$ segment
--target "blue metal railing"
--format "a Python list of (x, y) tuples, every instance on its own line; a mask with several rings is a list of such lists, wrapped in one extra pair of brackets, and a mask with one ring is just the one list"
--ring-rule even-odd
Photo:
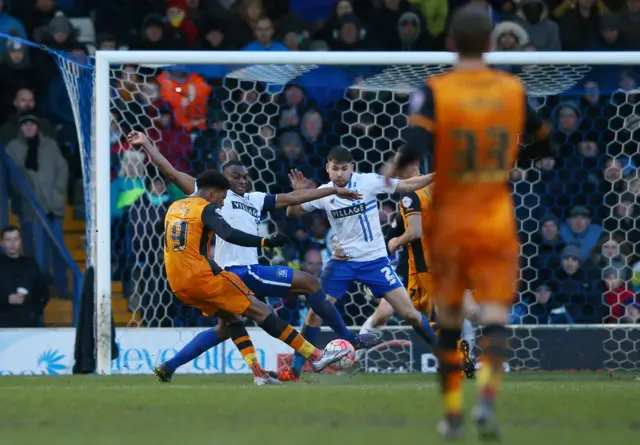
[(30, 186), (12, 159), (5, 155), (3, 147), (0, 155), (2, 167), (2, 174), (0, 182), (0, 191), (2, 194), (2, 214), (1, 218), (4, 226), (8, 220), (8, 202), (9, 180), (13, 185), (29, 203), (33, 209), (38, 220), (57, 251), (73, 274), (73, 324), (76, 325), (78, 319), (82, 289), (83, 275), (69, 251), (65, 245), (63, 240), (56, 236), (47, 217), (32, 191)]

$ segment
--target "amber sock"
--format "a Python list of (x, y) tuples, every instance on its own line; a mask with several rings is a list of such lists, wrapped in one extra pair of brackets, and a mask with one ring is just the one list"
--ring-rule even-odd
[(453, 420), (461, 418), (462, 414), (462, 383), (461, 362), (457, 347), (461, 333), (461, 329), (450, 329), (442, 328), (440, 331), (439, 341), (436, 350), (436, 355), (439, 361), (439, 367), (438, 371), (440, 378), (441, 389), (443, 396), (443, 405), (445, 414), (449, 419)]
[(502, 325), (488, 325), (483, 330), (482, 336), (479, 341), (481, 352), (480, 360), (482, 364), (477, 374), (477, 384), (480, 400), (485, 403), (493, 403), (501, 386), (504, 373), (504, 363), (508, 354), (508, 329)]
[(312, 344), (308, 342), (290, 325), (272, 313), (259, 325), (265, 332), (275, 338), (277, 338), (290, 346), (298, 353), (307, 359), (311, 358), (315, 358), (317, 349)]

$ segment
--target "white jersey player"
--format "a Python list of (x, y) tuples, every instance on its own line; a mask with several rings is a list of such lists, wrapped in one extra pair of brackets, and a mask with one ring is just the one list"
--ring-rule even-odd
[[(409, 322), (420, 335), (431, 344), (435, 344), (435, 336), (427, 318), (415, 309), (401, 281), (390, 264), (378, 214), (377, 195), (387, 193), (409, 193), (424, 187), (434, 180), (434, 175), (418, 176), (403, 180), (394, 179), (386, 180), (383, 176), (371, 173), (362, 174), (354, 172), (353, 160), (349, 150), (338, 146), (329, 153), (326, 169), (331, 181), (318, 189), (329, 187), (343, 187), (358, 192), (363, 198), (356, 201), (348, 201), (336, 196), (327, 197), (296, 206), (290, 206), (287, 211), (288, 216), (300, 216), (306, 212), (321, 210), (325, 212), (335, 233), (335, 248), (332, 258), (325, 267), (321, 279), (323, 288), (332, 301), (340, 300), (353, 282), (358, 281), (367, 286), (376, 298), (385, 298), (391, 305), (397, 314)], [(310, 329), (321, 327), (322, 321), (315, 313), (310, 312), (306, 322), (307, 328), (303, 330), (308, 341), (313, 342), (313, 335), (309, 336)], [(302, 175), (296, 172), (293, 183), (294, 189), (306, 187), (306, 181)], [(296, 356), (292, 368), (295, 373), (305, 361)]]

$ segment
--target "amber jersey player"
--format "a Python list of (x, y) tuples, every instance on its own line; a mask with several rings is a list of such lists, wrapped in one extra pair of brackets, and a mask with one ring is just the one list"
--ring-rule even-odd
[[(400, 219), (397, 230), (390, 237), (388, 244), (389, 253), (394, 254), (399, 248), (405, 248), (408, 252), (408, 279), (406, 285), (409, 295), (415, 308), (431, 319), (433, 326), (436, 318), (435, 312), (428, 239), (430, 214), (435, 190), (435, 182), (414, 192), (407, 194), (400, 199), (398, 206)], [(475, 365), (471, 357), (474, 341), (474, 328), (468, 320), (465, 322), (460, 349), (464, 372), (469, 378), (473, 378), (475, 374)], [(380, 304), (363, 325), (360, 332), (367, 333), (380, 328), (385, 325), (394, 312), (390, 305), (383, 299)], [(398, 172), (398, 178), (409, 178), (420, 174), (419, 163), (416, 162), (406, 167), (402, 172)], [(465, 303), (471, 313), (474, 305), (471, 294), (467, 292)]]
[[(410, 124), (406, 143), (388, 172), (389, 176), (426, 154), (432, 154), (438, 182), (438, 191), (435, 195), (430, 224), (430, 249), (433, 266), (433, 288), (437, 306), (440, 334), (437, 352), (445, 416), (437, 430), (451, 440), (462, 435), (462, 396), (459, 358), (456, 349), (463, 321), (462, 301), (465, 288), (474, 289), (474, 297), (482, 309), (480, 322), (483, 326), (481, 367), (477, 376), (479, 399), (473, 415), (482, 439), (495, 439), (499, 434), (495, 413), (495, 400), (501, 381), (504, 361), (508, 353), (506, 321), (515, 293), (519, 250), (512, 199), (508, 183), (508, 174), (519, 156), (532, 158), (552, 155), (548, 128), (528, 105), (524, 85), (516, 76), (489, 68), (483, 63), (483, 53), (490, 49), (491, 19), (485, 7), (471, 3), (454, 12), (450, 27), (450, 38), (460, 57), (454, 69), (444, 74), (428, 78), (423, 87), (413, 94), (410, 103)], [(533, 140), (524, 151), (519, 151), (518, 138), (522, 132)]]

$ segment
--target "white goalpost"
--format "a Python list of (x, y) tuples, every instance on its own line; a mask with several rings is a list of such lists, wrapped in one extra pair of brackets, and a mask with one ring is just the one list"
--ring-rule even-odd
[[(111, 200), (111, 152), (110, 132), (112, 121), (114, 80), (119, 78), (113, 72), (127, 65), (160, 67), (178, 65), (216, 65), (229, 67), (223, 78), (282, 87), (294, 82), (298, 77), (322, 67), (376, 67), (370, 76), (363, 75), (361, 80), (348, 86), (370, 95), (366, 100), (359, 96), (357, 100), (367, 102), (358, 116), (367, 115), (367, 125), (372, 127), (378, 124), (380, 111), (372, 111), (371, 101), (380, 101), (380, 94), (390, 94), (391, 98), (384, 98), (390, 103), (398, 102), (398, 116), (402, 116), (407, 94), (419, 86), (425, 77), (448, 70), (456, 61), (456, 55), (451, 53), (391, 52), (245, 52), (99, 51), (95, 55), (95, 80), (94, 87), (95, 127), (91, 160), (92, 206), (95, 218), (90, 236), (91, 262), (95, 271), (97, 374), (106, 375), (111, 373), (112, 255), (112, 216), (108, 204)], [(531, 95), (544, 101), (547, 97), (569, 91), (586, 78), (595, 66), (640, 66), (640, 52), (498, 52), (486, 54), (485, 59), (490, 65), (505, 65), (522, 67), (520, 74)], [(632, 362), (631, 353), (625, 349), (620, 357), (613, 355), (623, 348), (640, 349), (640, 338), (632, 325), (601, 325), (596, 328), (610, 330), (614, 348), (603, 346), (606, 353), (611, 352), (611, 363)], [(377, 166), (384, 160), (375, 151), (392, 152), (405, 123), (399, 124), (400, 120), (392, 120), (394, 136), (370, 136), (374, 143), (371, 147), (363, 148), (363, 160)], [(530, 354), (539, 347), (539, 339), (534, 338), (530, 345), (525, 337), (517, 343)], [(532, 293), (537, 278), (525, 279), (527, 290)], [(536, 329), (535, 325), (518, 327), (522, 331)], [(350, 110), (347, 106), (339, 115), (345, 119)], [(260, 110), (269, 118), (266, 102)], [(362, 138), (358, 136), (354, 138), (356, 145)], [(619, 132), (614, 132), (614, 140), (618, 138)], [(235, 89), (244, 92), (241, 85)], [(640, 363), (630, 364), (640, 368)], [(345, 137), (353, 136), (348, 131)], [(526, 363), (527, 355), (521, 360)]]

